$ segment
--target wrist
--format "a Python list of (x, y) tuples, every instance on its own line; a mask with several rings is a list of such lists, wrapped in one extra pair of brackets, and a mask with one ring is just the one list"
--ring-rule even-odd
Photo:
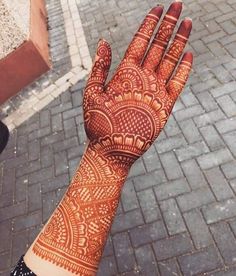
[(100, 181), (105, 182), (118, 181), (118, 182), (122, 181), (124, 182), (126, 178), (133, 163), (130, 162), (130, 158), (121, 155), (121, 153), (117, 150), (109, 148), (109, 143), (104, 140), (104, 144), (92, 142), (89, 142), (87, 147), (82, 158), (78, 171), (82, 178), (82, 174), (86, 173), (86, 181), (92, 182), (96, 182)]

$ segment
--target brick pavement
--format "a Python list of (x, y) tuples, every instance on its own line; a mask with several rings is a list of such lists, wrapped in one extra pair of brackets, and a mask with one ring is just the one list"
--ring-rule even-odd
[(2, 119), (19, 108), (25, 100), (36, 93), (38, 94), (45, 88), (56, 81), (59, 78), (69, 71), (71, 67), (71, 63), (69, 53), (65, 31), (64, 21), (60, 19), (63, 17), (62, 8), (60, 4), (60, 0), (54, 0), (56, 1), (47, 0), (48, 22), (48, 28), (50, 32), (49, 43), (50, 47), (50, 51), (51, 61), (54, 67), (48, 72), (40, 77), (33, 83), (26, 88), (25, 88), (17, 95), (11, 98), (11, 99), (1, 106), (0, 113), (0, 119)]
[[(172, 115), (163, 132), (155, 144), (133, 167), (123, 191), (122, 198), (100, 266), (98, 275), (164, 275), (195, 275), (230, 276), (236, 274), (236, 134), (236, 22), (235, 18), (236, 0), (196, 1), (186, 0), (184, 14), (193, 17), (194, 23), (189, 48), (193, 49), (195, 56), (194, 70), (187, 87), (175, 107)], [(86, 139), (83, 127), (83, 121), (81, 104), (84, 81), (81, 81), (66, 92), (61, 94), (46, 107), (13, 131), (7, 148), (0, 157), (0, 181), (1, 185), (0, 206), (0, 238), (0, 276), (7, 275), (10, 268), (33, 240), (61, 198), (82, 155)], [(152, 0), (110, 1), (81, 0), (77, 1), (83, 26), (91, 54), (93, 55), (99, 37), (104, 37), (111, 42), (113, 50), (113, 70), (121, 57), (131, 37), (147, 10), (156, 3)], [(170, 1), (161, 1), (166, 4)]]

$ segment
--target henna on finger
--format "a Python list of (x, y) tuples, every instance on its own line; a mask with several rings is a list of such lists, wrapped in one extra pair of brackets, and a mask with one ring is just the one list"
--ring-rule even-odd
[(153, 71), (155, 70), (162, 58), (168, 45), (170, 39), (177, 22), (182, 10), (182, 2), (176, 1), (171, 4), (166, 14), (163, 19), (159, 28), (152, 42), (151, 43), (149, 50), (148, 49), (145, 59), (144, 57), (143, 67)]
[(134, 63), (139, 65), (143, 59), (147, 49), (150, 40), (158, 22), (161, 16), (163, 11), (163, 7), (162, 6), (158, 6), (151, 9), (151, 10), (146, 17), (135, 35), (128, 48), (125, 54), (124, 59), (130, 61), (134, 62)]
[(181, 61), (176, 70), (176, 72), (172, 78), (169, 82), (167, 86), (167, 91), (171, 97), (172, 96), (174, 103), (183, 89), (188, 79), (191, 69), (193, 60), (193, 56), (191, 52), (186, 52), (183, 56)]
[(95, 98), (104, 91), (104, 87), (109, 71), (111, 63), (112, 55), (111, 47), (110, 46), (108, 42), (103, 39), (99, 39), (98, 45), (92, 69), (88, 78), (88, 79), (84, 93), (83, 105), (85, 110), (91, 105), (93, 104)]
[(164, 56), (161, 62), (156, 71), (158, 79), (164, 80), (165, 83), (167, 83), (174, 71), (177, 65), (185, 47), (189, 37), (192, 27), (192, 20), (189, 18), (185, 18), (181, 23), (176, 35), (167, 52)]

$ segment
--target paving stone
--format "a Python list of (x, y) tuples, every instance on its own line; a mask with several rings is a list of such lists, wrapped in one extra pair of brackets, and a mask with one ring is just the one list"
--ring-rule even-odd
[[(170, 115), (170, 116), (164, 129), (165, 129), (165, 133), (166, 133), (168, 137), (174, 136), (180, 133), (181, 131), (176, 121), (173, 116), (174, 115)], [(158, 146), (158, 143), (157, 144)]]
[(68, 164), (67, 155), (66, 151), (61, 151), (59, 152), (54, 155), (55, 165), (55, 175), (57, 176), (63, 174), (68, 173)]
[(11, 250), (11, 244), (8, 242), (11, 240), (11, 236), (12, 226), (11, 220), (4, 220), (6, 221), (1, 221), (0, 228), (1, 243), (0, 244), (0, 253), (6, 252)]
[(223, 95), (225, 96), (222, 96), (218, 98), (217, 97), (217, 101), (220, 106), (224, 112), (228, 117), (231, 117), (236, 115), (236, 105), (233, 101), (228, 95)]
[(99, 275), (102, 276), (107, 274), (108, 275), (113, 275), (117, 274), (117, 269), (115, 260), (114, 256), (110, 256), (106, 257), (103, 257), (101, 262), (99, 266), (99, 268), (97, 274), (99, 276)]
[(10, 259), (11, 261), (10, 255), (11, 257), (10, 252), (3, 252), (5, 253), (0, 254), (0, 270), (2, 270), (6, 269), (10, 267)]
[(204, 91), (198, 94), (197, 95), (198, 98), (204, 108), (207, 112), (209, 112), (218, 108), (217, 104), (214, 99), (208, 91)]
[(195, 142), (203, 140), (202, 139), (202, 138), (192, 119), (189, 119), (182, 121), (179, 123), (185, 138), (186, 138), (189, 144), (191, 144)]
[(37, 225), (41, 224), (42, 220), (42, 216), (41, 211), (38, 211), (31, 214), (27, 214), (27, 216), (21, 216), (14, 219), (13, 226), (14, 231), (21, 231), (31, 227), (33, 227)]
[(41, 141), (41, 146), (43, 146), (50, 145), (63, 140), (65, 139), (65, 134), (62, 132), (55, 132), (57, 133), (53, 133), (47, 136), (42, 138)]
[(103, 253), (103, 257), (110, 256), (114, 254), (114, 251), (112, 241), (111, 236), (109, 235), (106, 242)]
[(183, 135), (181, 134), (179, 135), (173, 136), (167, 139), (165, 139), (156, 143), (155, 147), (156, 147), (158, 153), (160, 154), (174, 150), (187, 145), (186, 141)]
[(210, 227), (212, 233), (214, 238), (223, 258), (225, 263), (229, 265), (236, 262), (236, 241), (234, 236), (229, 227), (229, 225), (224, 222), (220, 222), (222, 223), (215, 224)]
[(214, 197), (210, 189), (206, 187), (202, 187), (189, 193), (184, 194), (177, 197), (177, 201), (179, 205), (182, 212), (184, 212), (198, 207), (203, 206), (207, 204), (215, 201)]
[(146, 170), (142, 159), (138, 159), (140, 160), (136, 161), (134, 165), (132, 165), (131, 169), (130, 169), (128, 177), (130, 177), (128, 178), (144, 174), (146, 173)]
[(222, 165), (221, 168), (223, 172), (227, 179), (232, 179), (236, 177), (236, 169), (235, 171), (236, 165), (236, 160), (233, 160), (233, 161)]
[(216, 272), (210, 273), (210, 275), (215, 276), (234, 276), (236, 272), (236, 268), (231, 268), (229, 269)]
[(212, 169), (205, 172), (207, 173), (205, 173), (209, 183), (214, 193), (219, 201), (222, 200), (229, 198), (234, 196), (234, 195), (231, 189), (220, 170), (218, 168), (214, 168)]
[(139, 270), (142, 274), (143, 275), (147, 275), (154, 276), (158, 275), (158, 271), (156, 265), (154, 255), (153, 253), (150, 245), (145, 245), (136, 249), (135, 250), (135, 255), (136, 257)]
[(115, 233), (127, 230), (131, 228), (139, 226), (144, 224), (144, 221), (141, 213), (140, 210), (133, 210), (129, 212), (124, 213), (126, 214), (121, 214), (117, 216), (116, 217), (113, 223), (111, 231), (113, 233)]
[(169, 234), (172, 235), (187, 231), (180, 211), (175, 200), (173, 198), (171, 199), (165, 200), (160, 202), (160, 206), (164, 220), (168, 230)]
[(181, 94), (181, 99), (185, 106), (187, 107), (195, 105), (199, 103), (197, 99), (193, 93), (191, 91), (189, 87), (186, 87), (185, 92), (186, 93)]
[(176, 259), (170, 259), (170, 260), (159, 262), (158, 261), (158, 266), (161, 273), (161, 275), (166, 276), (181, 275), (181, 273), (177, 262)]
[(223, 120), (221, 120), (215, 124), (218, 131), (222, 134), (236, 129), (236, 117), (232, 118)]
[(209, 246), (211, 244), (213, 244), (213, 240), (207, 225), (204, 220), (204, 219), (199, 210), (196, 209), (183, 214), (187, 226), (189, 230), (195, 246), (198, 249)]
[(166, 177), (164, 172), (161, 168), (161, 170), (157, 170), (150, 173), (146, 173), (145, 175), (133, 178), (133, 180), (136, 191), (140, 191), (160, 184), (166, 182)]
[(118, 271), (122, 273), (130, 270), (133, 269), (136, 264), (134, 255), (132, 247), (127, 233), (123, 232), (125, 233), (120, 233), (113, 236), (113, 241), (115, 253), (116, 258), (118, 266)]
[(156, 201), (154, 193), (152, 189), (148, 189), (138, 192), (137, 194), (141, 208), (143, 214), (145, 219), (145, 222), (148, 223), (156, 220), (161, 218), (160, 210)]
[(220, 120), (222, 120), (226, 118), (225, 114), (219, 109), (212, 111), (199, 116), (194, 117), (194, 121), (198, 127), (202, 127), (207, 125), (212, 124), (219, 121)]
[(168, 179), (171, 180), (177, 179), (183, 177), (183, 174), (178, 162), (173, 152), (168, 152), (170, 153), (167, 153), (160, 155), (160, 158), (166, 174)]
[(61, 200), (64, 194), (66, 189), (60, 189), (58, 190), (49, 192), (45, 194), (42, 194), (42, 218), (44, 224), (49, 218)]
[(138, 208), (139, 208), (139, 205), (135, 190), (134, 191), (134, 186), (132, 181), (127, 181), (124, 186), (122, 190), (122, 197), (121, 195), (122, 205), (125, 212)]
[(201, 133), (206, 141), (208, 146), (212, 151), (225, 147), (225, 145), (222, 139), (213, 126), (206, 126), (199, 129)]
[(235, 157), (236, 157), (236, 131), (232, 131), (234, 132), (227, 133), (223, 135), (223, 137), (230, 150)]
[(63, 150), (67, 150), (78, 145), (78, 139), (77, 137), (73, 137), (68, 139), (67, 139), (60, 142), (55, 143), (53, 144), (53, 148), (55, 152), (59, 152)]
[(209, 224), (230, 218), (236, 216), (236, 200), (234, 199), (227, 199), (226, 201), (210, 204), (207, 206), (202, 207), (203, 214), (207, 223)]
[(23, 201), (19, 203), (14, 205), (8, 206), (1, 208), (0, 209), (0, 216), (2, 221), (10, 219), (18, 216), (21, 215), (25, 214), (26, 210), (26, 203), (27, 202)]
[(194, 190), (207, 185), (207, 183), (202, 172), (199, 167), (197, 163), (193, 158), (192, 160), (188, 160), (181, 163), (181, 166), (189, 184), (191, 188), (192, 189)]
[(197, 158), (197, 160), (201, 168), (205, 170), (205, 169), (209, 169), (213, 167), (218, 166), (222, 164), (226, 163), (232, 160), (233, 160), (233, 158), (230, 151), (227, 148), (223, 148), (216, 151), (207, 153)]
[[(54, 157), (53, 150), (51, 145), (43, 147), (41, 147), (40, 156), (40, 158), (41, 168), (45, 168), (50, 167), (54, 164)], [(36, 168), (35, 171), (37, 170)]]
[(32, 185), (28, 187), (28, 211), (31, 212), (38, 210), (42, 208), (41, 190), (41, 183), (37, 183), (37, 184)]
[(215, 88), (211, 90), (210, 91), (213, 97), (219, 97), (232, 92), (235, 90), (235, 81), (233, 81), (228, 83), (227, 83), (219, 87)]
[(198, 156), (209, 152), (209, 150), (205, 142), (203, 141), (199, 142), (197, 142), (195, 143), (176, 150), (175, 151), (177, 157), (180, 162), (191, 159)]
[(178, 195), (180, 195), (191, 191), (187, 182), (185, 178), (181, 178), (181, 179), (176, 180), (165, 183), (154, 188), (155, 193), (158, 200), (162, 200), (167, 199), (171, 197), (175, 197)]
[(174, 236), (167, 239), (160, 240), (153, 243), (153, 246), (156, 257), (158, 261), (170, 258), (187, 253), (192, 251), (192, 247), (191, 240), (186, 234), (179, 234)]
[(164, 224), (163, 221), (159, 220), (158, 221), (143, 225), (130, 230), (129, 232), (131, 239), (132, 244), (134, 247), (138, 247), (145, 244), (150, 243), (154, 241), (159, 240), (163, 238), (167, 237), (167, 232)]
[(183, 271), (184, 275), (195, 275), (212, 270), (213, 270), (221, 266), (221, 261), (219, 257), (215, 248), (214, 247), (210, 247), (204, 251), (194, 253), (194, 254), (179, 257), (180, 266), (182, 271)]
[(144, 164), (144, 165), (146, 168), (147, 172), (150, 172), (161, 168), (161, 164), (157, 153), (155, 148), (154, 145), (149, 148), (149, 149), (142, 157)]
[(42, 181), (52, 178), (54, 173), (53, 171), (53, 167), (48, 167), (50, 168), (46, 168), (32, 173), (28, 175), (29, 183), (30, 185), (34, 184), (39, 183)]
[(177, 121), (181, 121), (186, 119), (194, 117), (203, 113), (204, 113), (204, 111), (200, 105), (194, 105), (196, 106), (189, 107), (183, 110), (178, 111), (174, 113), (174, 115)]

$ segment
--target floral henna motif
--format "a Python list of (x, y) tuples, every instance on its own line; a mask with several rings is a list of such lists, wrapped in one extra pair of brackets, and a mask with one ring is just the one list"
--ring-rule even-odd
[[(64, 198), (34, 245), (33, 252), (37, 255), (77, 275), (95, 275), (107, 236), (118, 205), (122, 187), (131, 166), (151, 145), (160, 133), (166, 122), (177, 98), (181, 92), (186, 82), (190, 72), (192, 63), (192, 53), (185, 53), (178, 66), (179, 59), (183, 51), (191, 29), (191, 23), (183, 21), (168, 51), (164, 55), (164, 50), (170, 39), (175, 25), (181, 11), (182, 4), (176, 1), (169, 9), (159, 30), (149, 49), (148, 45), (158, 21), (162, 13), (162, 7), (153, 8), (145, 19), (127, 50), (124, 58), (110, 82), (105, 85), (111, 61), (111, 50), (109, 44), (100, 39), (94, 64), (86, 86), (83, 105), (84, 111), (85, 128), (89, 141), (86, 152)], [(155, 61), (154, 56), (158, 57)]]

